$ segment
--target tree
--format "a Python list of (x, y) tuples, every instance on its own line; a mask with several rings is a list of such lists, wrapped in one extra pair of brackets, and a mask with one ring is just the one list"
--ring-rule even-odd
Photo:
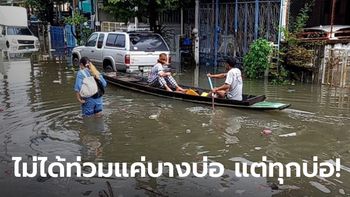
[[(104, 6), (104, 10), (114, 17), (114, 19), (120, 22), (124, 22), (127, 23), (132, 17), (139, 16), (138, 12), (135, 11), (135, 6), (139, 5), (134, 2), (136, 1), (121, 1), (111, 0), (109, 1)], [(142, 6), (139, 11), (141, 12), (145, 12), (144, 6)]]
[(293, 71), (295, 76), (297, 72), (301, 71), (310, 71), (313, 69), (312, 60), (314, 56), (313, 50), (309, 50), (314, 47), (322, 44), (322, 42), (313, 42), (307, 43), (301, 42), (299, 34), (303, 32), (303, 28), (305, 27), (307, 22), (309, 18), (309, 14), (311, 11), (314, 4), (314, 0), (310, 0), (312, 1), (306, 2), (304, 6), (300, 11), (295, 19), (291, 23), (289, 30), (284, 30), (285, 40), (281, 48), (281, 52), (282, 62), (287, 69)]
[(54, 20), (54, 3), (58, 4), (70, 1), (68, 0), (26, 0), (25, 2), (26, 6), (31, 8), (35, 10), (37, 16), (40, 20), (44, 22), (48, 22), (52, 24)]
[[(128, 0), (130, 1), (124, 0), (109, 0), (105, 8), (111, 14), (116, 18), (114, 19), (120, 20), (123, 22), (127, 22), (130, 18), (135, 17), (141, 18), (145, 17), (149, 19), (150, 27), (152, 31), (158, 31), (157, 24), (156, 22), (158, 18), (159, 13), (165, 10), (172, 10), (177, 9), (181, 7), (185, 7), (193, 4), (194, 1), (188, 0)], [(136, 12), (135, 7), (138, 7), (137, 11)]]
[[(72, 16), (65, 18), (65, 23), (71, 25), (71, 31), (73, 35), (77, 40), (78, 44), (81, 44), (81, 41), (86, 41), (87, 37), (91, 34), (91, 30), (90, 29), (85, 27), (84, 24), (85, 23), (87, 22), (87, 18), (85, 17), (76, 10), (73, 14)], [(73, 25), (76, 29), (74, 34), (73, 27)]]

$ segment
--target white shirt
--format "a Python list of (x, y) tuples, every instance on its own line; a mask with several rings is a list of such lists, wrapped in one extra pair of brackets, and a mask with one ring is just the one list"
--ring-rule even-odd
[(227, 74), (225, 82), (226, 84), (230, 85), (230, 88), (228, 92), (227, 93), (227, 98), (231, 100), (243, 101), (242, 100), (242, 95), (243, 83), (242, 79), (241, 72), (238, 68), (232, 68)]
[(164, 69), (161, 63), (159, 63), (155, 64), (152, 68), (150, 74), (149, 72), (148, 81), (148, 82), (152, 82), (153, 81), (158, 77), (160, 72), (164, 70)]

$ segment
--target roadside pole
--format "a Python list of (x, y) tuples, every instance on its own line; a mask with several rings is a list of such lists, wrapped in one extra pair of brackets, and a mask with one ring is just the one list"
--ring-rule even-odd
[(195, 9), (195, 28), (194, 28), (192, 33), (194, 34), (195, 40), (195, 47), (194, 51), (195, 65), (196, 63), (194, 74), (194, 86), (197, 87), (199, 86), (199, 0), (196, 0)]
[(215, 69), (217, 69), (218, 63), (218, 43), (219, 41), (218, 39), (219, 29), (220, 31), (219, 26), (219, 0), (215, 0), (215, 20), (214, 37), (214, 65)]
[[(289, 0), (280, 0), (280, 12), (279, 21), (278, 36), (277, 47), (278, 55), (277, 53), (278, 60), (280, 57), (280, 52), (279, 54), (281, 47), (281, 41), (283, 41), (285, 35), (283, 34), (283, 30), (286, 29), (287, 23), (287, 10), (289, 6)], [(277, 72), (279, 72), (279, 60), (277, 63)]]
[(287, 28), (288, 12), (290, 1), (291, 0), (280, 0), (280, 11), (279, 22), (278, 39), (278, 49), (280, 49), (280, 42), (284, 40), (285, 36), (282, 30)]
[(180, 14), (180, 33), (182, 37), (184, 33), (184, 19), (183, 21), (184, 18), (183, 7), (181, 7)]
[(47, 27), (48, 39), (48, 44), (49, 48), (48, 46), (49, 49), (48, 50), (50, 59), (52, 59), (51, 46), (51, 27), (50, 23)]
[(175, 41), (176, 45), (176, 58), (175, 62), (179, 62), (179, 66), (177, 66), (177, 70), (180, 72), (182, 69), (181, 61), (180, 42), (182, 37), (183, 39), (184, 31), (184, 20), (183, 20), (184, 18), (183, 7), (181, 7), (180, 14), (180, 35), (176, 35)]
[(95, 6), (95, 31), (99, 31), (100, 29), (99, 30), (100, 25), (99, 18), (99, 13), (98, 6), (99, 8), (99, 3), (100, 2), (96, 1)]
[[(134, 21), (135, 19), (134, 24), (135, 22), (134, 26), (135, 30), (136, 31), (138, 27), (138, 20), (137, 16), (135, 16)], [(135, 12), (137, 15), (138, 9), (138, 8), (139, 7), (135, 6)]]

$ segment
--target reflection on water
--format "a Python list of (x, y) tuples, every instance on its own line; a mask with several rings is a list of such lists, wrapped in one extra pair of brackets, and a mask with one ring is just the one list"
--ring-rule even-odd
[[(292, 108), (282, 111), (271, 111), (265, 112), (226, 108), (217, 108), (213, 114), (210, 106), (200, 105), (146, 95), (109, 86), (104, 97), (105, 109), (103, 118), (83, 118), (80, 114), (80, 107), (75, 98), (73, 88), (76, 72), (64, 63), (55, 64), (47, 61), (39, 63), (37, 59), (32, 57), (0, 60), (0, 170), (0, 182), (7, 192), (25, 195), (30, 191), (33, 196), (97, 196), (101, 190), (107, 190), (106, 179), (110, 182), (115, 194), (131, 195), (170, 196), (230, 196), (234, 195), (247, 196), (257, 196), (285, 195), (298, 196), (308, 194), (319, 196), (323, 195), (350, 194), (350, 173), (344, 170), (341, 177), (325, 179), (321, 178), (307, 179), (290, 178), (285, 180), (285, 185), (273, 193), (268, 185), (278, 181), (274, 179), (256, 178), (239, 179), (233, 176), (233, 161), (260, 161), (262, 156), (267, 156), (269, 160), (287, 163), (292, 161), (301, 162), (305, 160), (311, 161), (312, 156), (317, 156), (322, 160), (341, 158), (344, 169), (350, 168), (350, 112), (349, 89), (338, 89), (321, 86), (298, 84), (291, 86), (273, 86), (261, 81), (244, 81), (244, 92), (250, 94), (267, 94), (268, 100), (292, 104)], [(84, 161), (121, 161), (132, 162), (139, 161), (141, 155), (154, 162), (167, 161), (178, 163), (183, 161), (192, 162), (200, 161), (204, 155), (225, 165), (225, 176), (219, 179), (201, 179), (189, 177), (185, 179), (163, 177), (156, 179), (143, 178), (115, 179), (84, 178), (40, 179), (13, 179), (11, 156), (22, 156), (29, 160), (32, 155), (49, 156), (61, 155), (70, 159), (81, 154)], [(192, 74), (176, 75), (182, 83), (193, 84)], [(270, 128), (273, 133), (268, 136), (261, 136), (262, 128)], [(209, 87), (205, 77), (201, 77), (198, 84), (203, 87)], [(21, 191), (13, 189), (10, 185), (16, 183)], [(295, 133), (295, 136), (285, 137), (279, 135)], [(223, 83), (218, 80), (216, 84)]]

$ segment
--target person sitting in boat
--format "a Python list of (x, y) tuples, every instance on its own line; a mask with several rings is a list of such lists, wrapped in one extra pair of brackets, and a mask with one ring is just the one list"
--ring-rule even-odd
[(240, 69), (237, 68), (237, 60), (233, 58), (228, 58), (226, 61), (226, 67), (227, 73), (215, 74), (207, 74), (208, 77), (215, 78), (226, 78), (225, 82), (222, 86), (213, 88), (212, 92), (216, 94), (218, 98), (226, 98), (232, 100), (242, 101), (242, 96), (243, 82)]
[(179, 92), (185, 92), (185, 90), (178, 85), (176, 81), (172, 76), (171, 72), (166, 71), (167, 56), (165, 53), (161, 53), (159, 56), (158, 62), (153, 66), (150, 73), (148, 77), (148, 82), (150, 86), (164, 88), (168, 91), (173, 91), (172, 88)]

